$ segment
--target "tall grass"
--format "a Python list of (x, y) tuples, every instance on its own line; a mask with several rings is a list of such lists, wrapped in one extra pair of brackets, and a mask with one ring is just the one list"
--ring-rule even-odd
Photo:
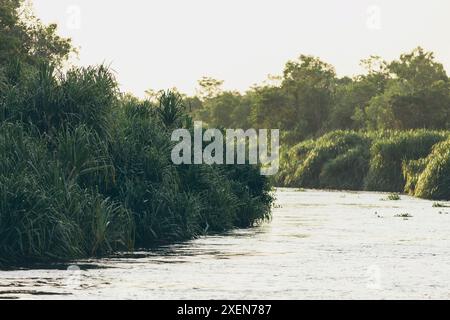
[(415, 191), (419, 177), (425, 168), (427, 164), (427, 158), (420, 158), (422, 159), (414, 160), (404, 161), (402, 165), (403, 176), (405, 180), (405, 184), (404, 191), (411, 195), (415, 195)]
[(349, 131), (336, 131), (327, 134), (315, 141), (308, 141), (303, 144), (297, 145), (291, 153), (295, 158), (298, 165), (290, 168), (291, 172), (285, 180), (291, 185), (309, 188), (341, 188), (356, 189), (360, 188), (362, 183), (361, 179), (368, 167), (368, 159), (366, 153), (368, 143), (368, 139), (365, 135)]
[(369, 173), (366, 179), (366, 190), (380, 191), (403, 192), (405, 185), (405, 181), (402, 170), (402, 165), (404, 161), (417, 160), (426, 156), (430, 153), (433, 146), (446, 138), (446, 134), (441, 132), (422, 130), (413, 130), (415, 131), (393, 132), (390, 137), (375, 140), (371, 148), (371, 156)]
[(399, 192), (405, 191), (416, 196), (435, 199), (449, 199), (450, 184), (448, 178), (449, 161), (448, 146), (448, 139), (450, 133), (445, 131), (413, 130), (409, 131), (381, 131), (364, 133), (360, 132), (336, 131), (325, 135), (319, 139), (306, 141), (284, 152), (287, 157), (288, 164), (284, 163), (279, 176), (276, 181), (280, 185), (302, 187)]
[(440, 143), (434, 147), (432, 153), (427, 157), (426, 162), (427, 163), (425, 168), (418, 178), (417, 185), (415, 192), (416, 196), (425, 198), (443, 200), (450, 200), (450, 139), (445, 141)]
[(170, 139), (171, 130), (184, 124), (189, 130), (192, 123), (185, 114), (179, 95), (172, 92), (163, 92), (158, 105), (120, 95), (113, 74), (104, 66), (72, 69), (63, 75), (48, 65), (42, 65), (38, 68), (11, 72), (14, 77), (3, 74), (0, 80), (0, 264), (5, 264), (52, 260), (63, 260), (102, 255), (137, 248), (148, 248), (158, 244), (187, 239), (211, 232), (220, 232), (236, 227), (248, 227), (269, 217), (272, 198), (268, 181), (255, 166), (175, 166), (170, 157), (173, 144)]

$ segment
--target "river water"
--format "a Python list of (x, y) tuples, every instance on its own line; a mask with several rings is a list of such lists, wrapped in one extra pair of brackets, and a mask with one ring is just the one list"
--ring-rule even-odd
[(336, 192), (311, 190), (277, 189), (277, 204), (271, 221), (253, 229), (236, 230), (224, 235), (206, 237), (157, 249), (150, 252), (138, 252), (106, 259), (81, 261), (68, 265), (56, 265), (33, 269), (0, 271), (0, 298), (45, 299), (281, 299), (450, 299), (450, 207), (433, 207), (433, 202), (404, 196), (398, 201), (386, 200), (387, 194), (363, 192)]

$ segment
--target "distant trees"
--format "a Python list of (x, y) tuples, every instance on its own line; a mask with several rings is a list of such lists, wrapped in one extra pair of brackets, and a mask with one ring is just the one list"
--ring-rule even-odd
[(283, 74), (283, 79), (281, 87), (282, 91), (288, 98), (287, 102), (296, 121), (297, 130), (305, 136), (307, 136), (309, 132), (314, 133), (321, 131), (331, 110), (334, 91), (337, 81), (335, 72), (332, 66), (314, 57), (301, 55), (297, 61), (289, 61), (286, 65)]
[(441, 129), (450, 128), (450, 82), (442, 64), (435, 61), (433, 53), (418, 47), (410, 53), (402, 54), (398, 60), (387, 62), (375, 55), (361, 62), (367, 73), (352, 78), (346, 77), (341, 78), (337, 77), (333, 67), (315, 57), (302, 55), (296, 60), (287, 62), (279, 84), (255, 86), (244, 94), (221, 90), (222, 81), (204, 77), (200, 82), (202, 94), (187, 98), (191, 102), (195, 101), (194, 117), (215, 126), (267, 128), (280, 128), (284, 134), (284, 142), (291, 143), (317, 136), (329, 131), (339, 129), (371, 130), (378, 129), (407, 129), (424, 128)]
[(394, 61), (387, 65), (388, 76), (384, 90), (373, 98), (365, 108), (366, 118), (366, 125), (370, 128), (382, 129), (386, 128), (403, 129), (426, 128), (442, 129), (449, 128), (450, 106), (450, 83), (442, 64), (435, 61), (433, 53), (424, 51), (420, 46), (408, 54), (402, 54), (399, 60)]

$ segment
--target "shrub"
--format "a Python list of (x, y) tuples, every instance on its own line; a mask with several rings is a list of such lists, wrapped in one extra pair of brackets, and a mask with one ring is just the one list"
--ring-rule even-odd
[[(299, 186), (313, 188), (324, 187), (326, 180), (322, 185), (320, 178), (324, 166), (329, 162), (344, 154), (350, 149), (360, 146), (362, 149), (368, 142), (367, 138), (364, 135), (349, 131), (336, 131), (325, 135), (317, 140), (317, 141), (312, 149), (298, 167), (294, 174), (293, 181)], [(351, 156), (349, 153), (348, 158), (342, 157), (329, 167), (324, 175), (325, 179), (329, 179), (329, 173), (332, 168), (340, 169), (339, 165), (343, 165), (347, 161), (351, 160)]]
[(450, 140), (443, 141), (434, 147), (432, 153), (429, 155), (426, 167), (420, 176), (417, 182), (417, 187), (415, 193), (416, 196), (425, 198), (441, 200), (450, 200)]
[(320, 186), (324, 188), (354, 190), (362, 190), (364, 185), (364, 178), (367, 173), (369, 165), (369, 149), (367, 145), (362, 145), (351, 149), (339, 155), (335, 158), (325, 163), (320, 174)]
[(26, 130), (22, 125), (3, 123), (0, 128), (0, 147), (2, 158), (0, 169), (0, 254), (2, 262), (21, 262), (48, 259), (70, 259), (128, 249), (132, 247), (133, 226), (128, 211), (119, 204), (113, 202), (94, 191), (79, 186), (74, 179), (66, 179), (63, 166), (53, 158), (44, 140)]
[(448, 182), (445, 174), (448, 167), (447, 158), (448, 140), (444, 142), (450, 135), (448, 131), (413, 130), (409, 131), (392, 131), (387, 130), (362, 133), (343, 131), (331, 132), (316, 140), (310, 140), (300, 143), (283, 153), (287, 158), (289, 163), (283, 163), (279, 175), (275, 180), (277, 184), (282, 186), (383, 191), (396, 193), (405, 191), (412, 195), (429, 198), (444, 199), (448, 198)]
[(365, 189), (375, 191), (403, 192), (406, 181), (402, 173), (402, 162), (410, 160), (416, 160), (427, 156), (435, 144), (445, 139), (445, 134), (440, 132), (420, 130), (408, 131), (395, 133), (391, 137), (375, 141), (371, 148), (371, 157), (369, 170), (365, 185)]
[(0, 265), (49, 260), (64, 260), (103, 255), (117, 251), (151, 247), (158, 244), (188, 239), (210, 232), (220, 232), (236, 227), (249, 227), (269, 217), (272, 200), (268, 179), (260, 175), (258, 166), (243, 165), (239, 166), (175, 166), (170, 159), (173, 145), (170, 136), (172, 128), (183, 125), (191, 129), (192, 122), (186, 115), (179, 96), (169, 91), (164, 93), (158, 107), (131, 97), (119, 97), (113, 75), (104, 66), (76, 69), (58, 75), (52, 67), (43, 64), (40, 69), (21, 76), (22, 80), (13, 85), (0, 77), (0, 104), (1, 108), (0, 135)]
[(420, 175), (426, 167), (427, 163), (427, 158), (422, 158), (417, 160), (403, 161), (402, 168), (403, 176), (405, 180), (405, 184), (404, 191), (410, 195), (414, 195), (416, 186)]
[(66, 74), (58, 73), (51, 65), (43, 63), (36, 69), (28, 69), (17, 71), (25, 74), (20, 75), (21, 81), (16, 84), (6, 84), (5, 88), (1, 95), (2, 107), (2, 119), (6, 121), (19, 121), (37, 127), (41, 133), (52, 134), (61, 128), (74, 127), (81, 125), (85, 125), (94, 130), (103, 137), (108, 136), (108, 131), (110, 127), (111, 111), (118, 97), (118, 85), (113, 75), (105, 66), (82, 68), (72, 68)]

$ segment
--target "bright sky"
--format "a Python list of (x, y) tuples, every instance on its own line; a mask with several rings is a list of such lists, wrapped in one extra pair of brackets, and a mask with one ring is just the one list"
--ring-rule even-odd
[(100, 0), (32, 0), (37, 14), (44, 22), (57, 22), (60, 27), (60, 34), (71, 37), (75, 45), (81, 48), (78, 64), (85, 65), (108, 62), (117, 73), (122, 89), (142, 97), (146, 89), (163, 89), (175, 87), (186, 93), (194, 93), (198, 81), (203, 75), (225, 80), (225, 88), (244, 91), (252, 85), (264, 81), (268, 74), (280, 74), (287, 60), (297, 58), (301, 53), (315, 55), (336, 67), (338, 75), (353, 75), (361, 71), (358, 62), (374, 53), (390, 60), (420, 45), (429, 50), (434, 51), (438, 60), (450, 71), (450, 1), (446, 0), (304, 0), (130, 0), (122, 1)]

